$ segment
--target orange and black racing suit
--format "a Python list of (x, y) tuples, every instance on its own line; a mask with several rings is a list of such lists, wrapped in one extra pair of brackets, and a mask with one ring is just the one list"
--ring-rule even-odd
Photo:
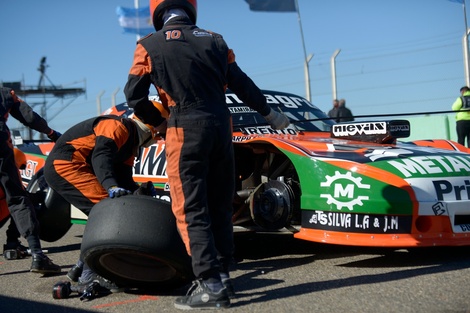
[(107, 190), (112, 186), (118, 186), (131, 191), (136, 190), (137, 186), (132, 177), (133, 164), (138, 150), (138, 136), (134, 122), (127, 118), (108, 115), (92, 118), (79, 123), (67, 130), (57, 141), (46, 161), (44, 168), (44, 175), (48, 185), (66, 200), (88, 215), (94, 204), (109, 196)]
[(148, 100), (149, 89), (152, 84), (156, 87), (162, 103), (170, 112), (166, 137), (167, 168), (173, 212), (176, 217), (179, 230), (188, 252), (192, 257), (194, 275), (198, 277), (214, 277), (214, 272), (220, 270), (227, 273), (233, 250), (232, 202), (235, 191), (234, 162), (230, 113), (225, 100), (225, 88), (230, 88), (242, 100), (263, 115), (267, 115), (270, 110), (266, 103), (266, 99), (254, 82), (236, 65), (234, 53), (227, 46), (222, 36), (199, 28), (183, 17), (175, 17), (165, 24), (163, 29), (144, 38), (138, 42), (128, 80), (124, 91), (129, 105), (145, 123), (157, 125), (163, 120), (159, 112)]
[(35, 112), (29, 105), (15, 97), (12, 97), (12, 89), (2, 87), (0, 90), (0, 182), (4, 190), (9, 210), (12, 217), (15, 222), (7, 231), (7, 239), (18, 237), (17, 231), (27, 239), (31, 250), (40, 247), (40, 242), (32, 243), (30, 237), (34, 237), (38, 242), (39, 226), (36, 216), (34, 206), (29, 197), (21, 181), (18, 170), (14, 158), (14, 152), (7, 123), (8, 116), (10, 115), (26, 126), (42, 133), (47, 134), (52, 132), (46, 121)]

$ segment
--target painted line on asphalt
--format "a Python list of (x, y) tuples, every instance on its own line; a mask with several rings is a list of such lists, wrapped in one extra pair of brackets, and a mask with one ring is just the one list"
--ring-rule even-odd
[(129, 300), (123, 301), (113, 302), (106, 304), (104, 304), (93, 306), (93, 308), (98, 308), (111, 307), (120, 305), (124, 305), (126, 304), (139, 302), (151, 300), (154, 301), (154, 300), (158, 300), (159, 298), (154, 296), (142, 295), (144, 296), (140, 296), (136, 299)]

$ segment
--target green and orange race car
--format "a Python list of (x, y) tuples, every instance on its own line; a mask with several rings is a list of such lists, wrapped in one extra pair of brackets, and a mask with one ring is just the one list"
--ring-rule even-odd
[[(412, 142), (401, 141), (410, 135), (410, 124), (407, 120), (360, 121), (338, 124), (332, 121), (318, 108), (299, 96), (282, 92), (263, 90), (271, 108), (284, 112), (292, 123), (285, 130), (273, 130), (259, 114), (245, 105), (229, 90), (226, 95), (226, 101), (233, 118), (233, 139), (236, 160), (237, 194), (233, 201), (233, 220), (235, 231), (291, 232), (296, 238), (320, 243), (365, 246), (407, 248), (412, 247), (470, 245), (470, 156), (468, 148), (448, 140), (423, 140)], [(136, 182), (152, 181), (159, 191), (158, 198), (170, 203), (166, 173), (165, 141), (161, 140), (156, 144), (143, 150), (135, 163), (134, 176)], [(17, 146), (27, 154), (28, 164), (21, 174), (33, 192), (40, 187), (38, 174), (53, 143), (40, 144), (25, 144)], [(124, 103), (108, 109), (104, 114), (132, 115), (132, 110)], [(88, 217), (72, 207), (70, 220), (75, 223), (85, 223)]]

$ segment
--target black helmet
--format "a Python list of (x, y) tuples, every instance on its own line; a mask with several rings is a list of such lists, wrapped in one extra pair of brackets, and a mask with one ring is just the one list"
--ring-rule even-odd
[(164, 11), (167, 9), (176, 7), (184, 9), (193, 23), (196, 24), (197, 14), (197, 0), (150, 0), (150, 14), (154, 27), (158, 32), (163, 26), (163, 19), (162, 19)]

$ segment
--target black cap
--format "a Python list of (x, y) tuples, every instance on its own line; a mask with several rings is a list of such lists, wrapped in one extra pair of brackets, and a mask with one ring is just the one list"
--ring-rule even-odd
[(460, 92), (465, 91), (463, 90), (467, 91), (470, 90), (470, 88), (468, 86), (464, 86), (460, 88)]

